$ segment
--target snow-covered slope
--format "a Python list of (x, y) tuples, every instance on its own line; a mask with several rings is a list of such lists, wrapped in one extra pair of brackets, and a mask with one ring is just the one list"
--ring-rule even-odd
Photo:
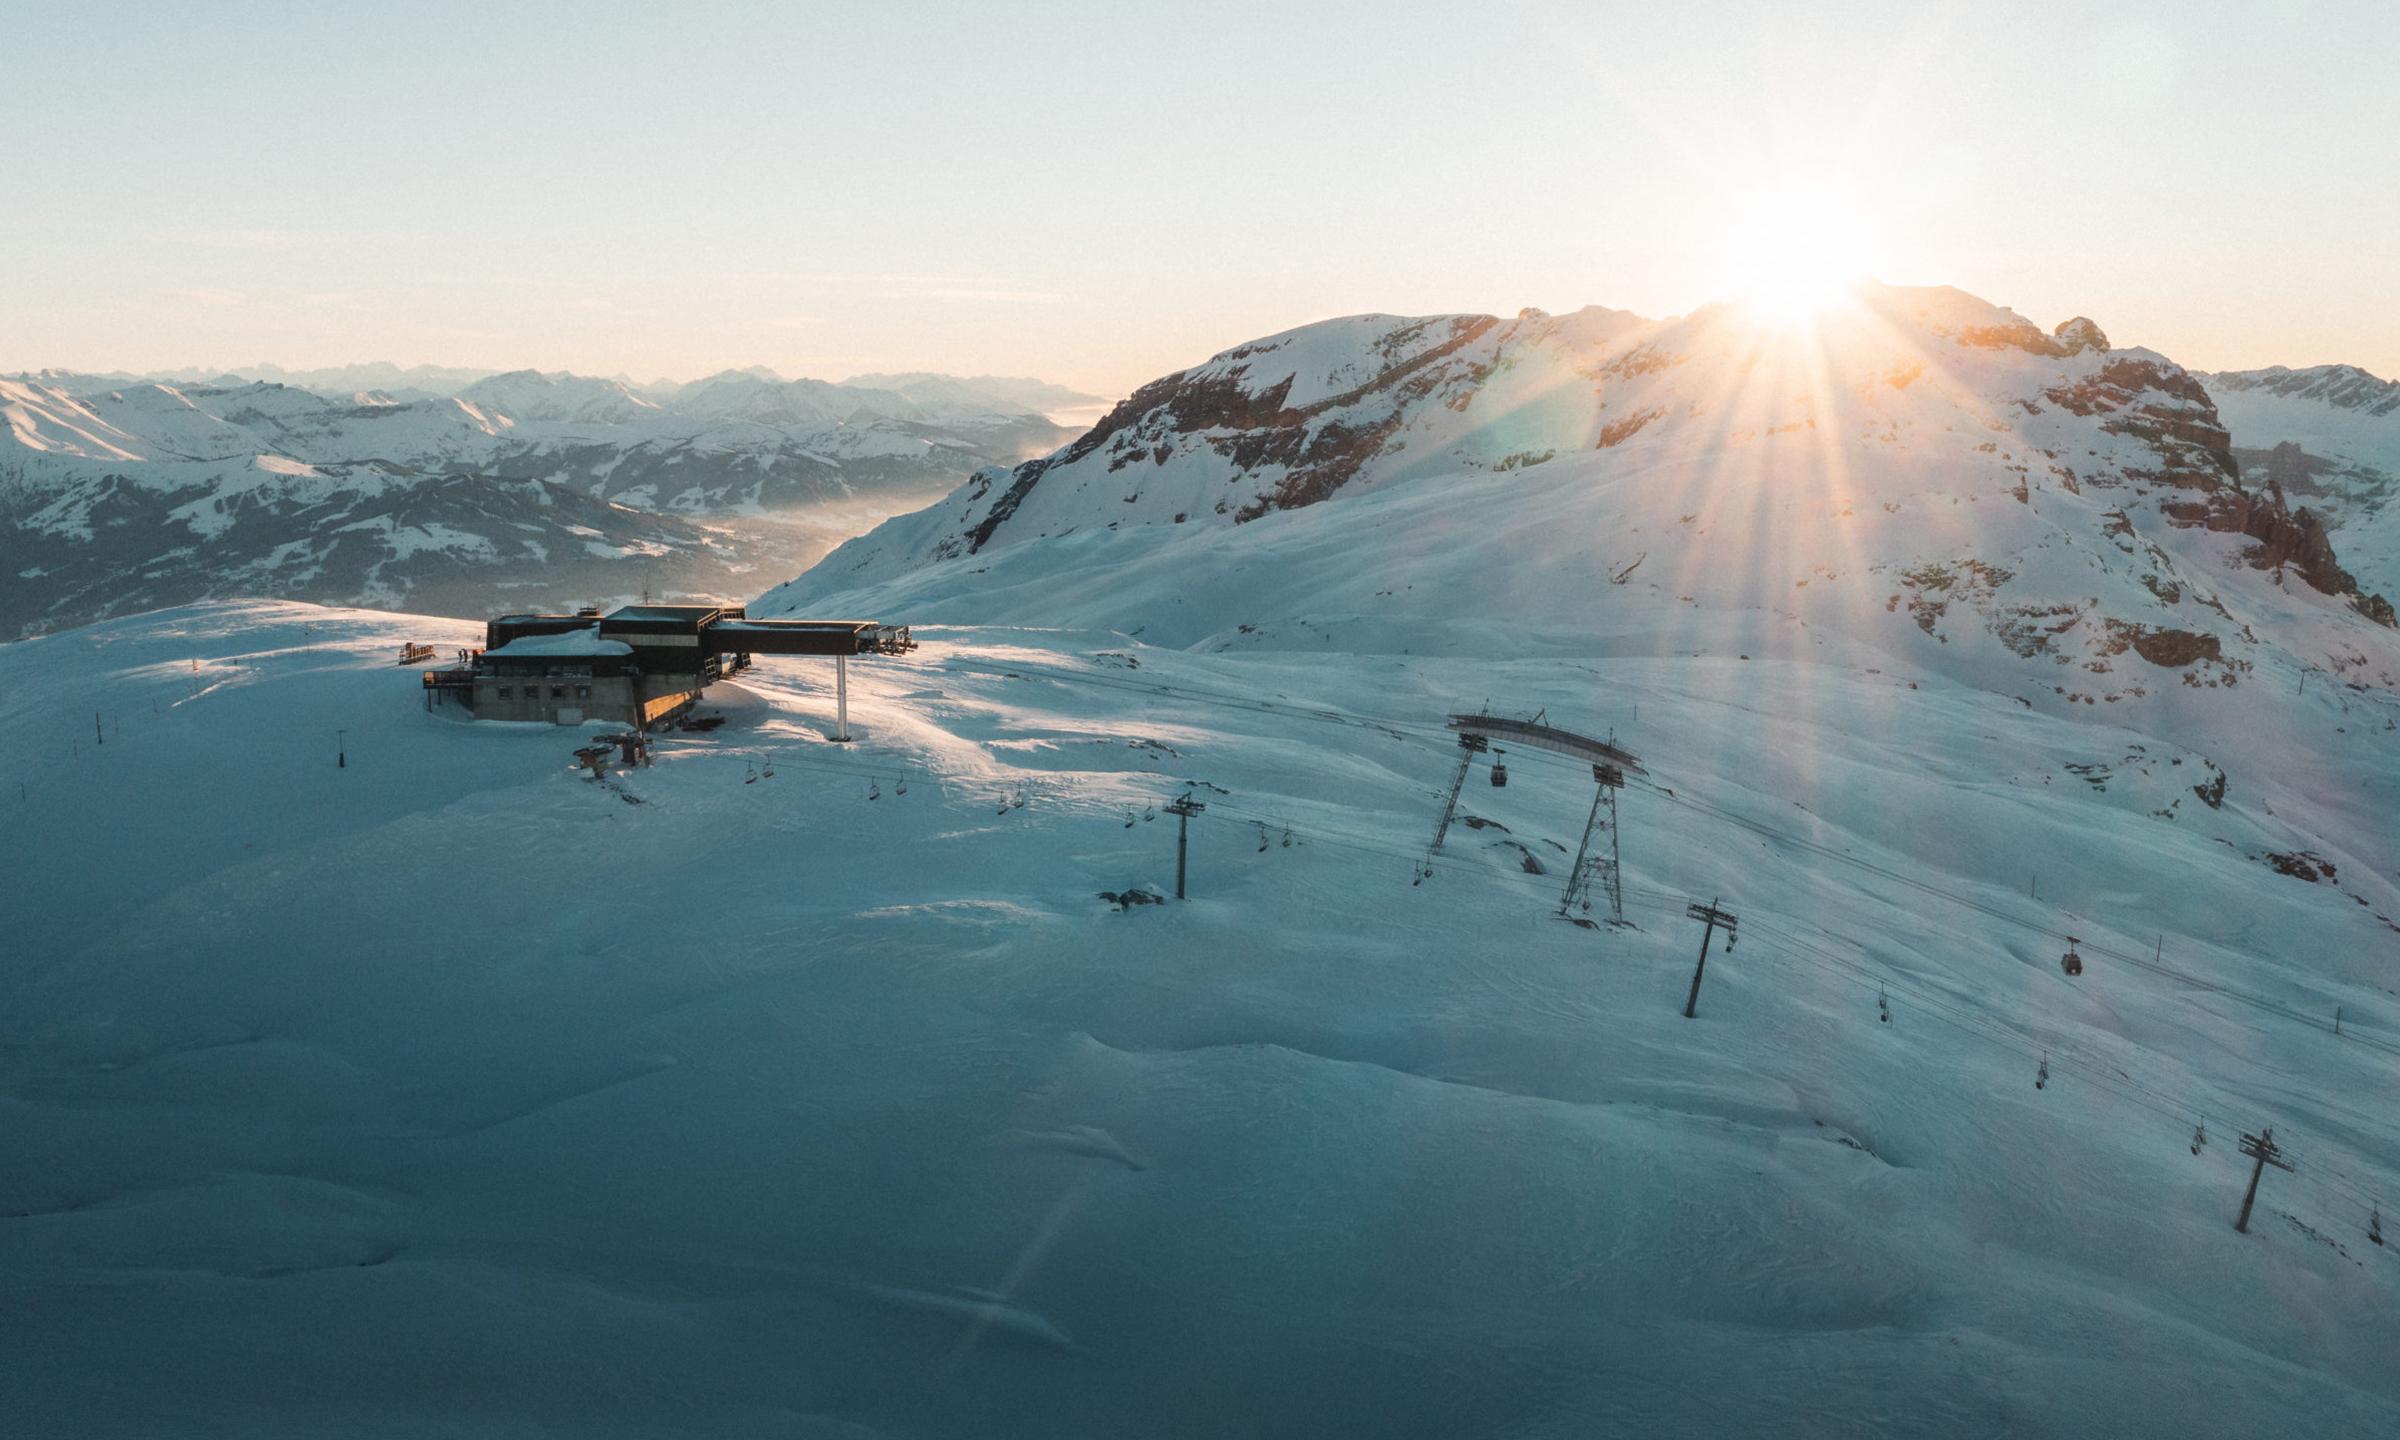
[[(896, 1435), (2382, 1435), (2400, 1428), (2400, 1256), (2367, 1240), (2369, 1206), (2400, 1196), (2393, 831), (2400, 767), (2384, 697), (2263, 683), (2205, 697), (2259, 708), (2207, 753), (2163, 742), (2126, 706), (2046, 712), (1837, 636), (1741, 658), (1730, 611), (1690, 607), (1680, 644), (1524, 657), (1504, 622), (1440, 658), (1286, 643), (1208, 654), (1084, 630), (922, 629), (916, 655), (852, 667), (856, 746), (826, 743), (832, 700), (821, 662), (773, 662), (712, 694), (731, 723), (599, 784), (571, 773), (571, 733), (427, 714), (394, 646), (468, 643), (469, 626), (259, 603), (167, 612), (0, 648), (0, 718), (20, 759), (0, 915), (0, 1332), (13, 1422), (30, 1434)], [(1556, 890), (1591, 797), (1583, 768), (1517, 751), (1508, 789), (1474, 783), (1433, 877), (1410, 883), (1454, 754), (1439, 717), (1484, 698), (1632, 745), (1651, 771), (1622, 801), (1629, 929), (1562, 924)], [(1349, 531), (1282, 560), (1418, 584), (1441, 541), (1394, 486), (1212, 534), (1271, 548), (1354, 503)], [(1209, 807), (1191, 823), (1191, 902), (1123, 909), (1096, 895), (1173, 885), (1175, 838), (1155, 805), (1188, 789)], [(2299, 1170), (2268, 1172), (2249, 1236), (2236, 1235), (2241, 1131), (2270, 1125)], [(1687, 1021), (1695, 896), (1740, 913)], [(1446, 487), (1493, 500), (1534, 478), (1498, 475)], [(1191, 607), (1237, 604), (1191, 569)], [(1106, 538), (1150, 547), (1190, 526)], [(2068, 932), (2090, 963), (2059, 973)]]
[(2320, 512), (2345, 564), (2367, 586), (2389, 593), (2400, 592), (2400, 507), (2392, 503), (2400, 491), (2400, 382), (2383, 380), (2353, 366), (2333, 365), (2294, 370), (2280, 368), (2202, 376), (2248, 470), (2278, 485), (2292, 502)]
[[(476, 380), (453, 396), (408, 400), (370, 392), (334, 398), (291, 385), (126, 383), (71, 390), (77, 376), (0, 379), (0, 533), (9, 565), (0, 574), (0, 637), (211, 595), (257, 594), (434, 609), (516, 603), (528, 592), (603, 596), (653, 590), (735, 595), (824, 553), (820, 532), (835, 512), (875, 519), (923, 501), (983, 464), (1049, 449), (1069, 433), (1039, 416), (798, 380), (777, 388), (840, 397), (820, 412), (741, 413), (706, 385), (663, 403), (614, 380), (523, 371)], [(386, 520), (434, 537), (363, 555), (355, 536)], [(412, 556), (440, 550), (440, 584)], [(407, 520), (382, 508), (405, 491)], [(604, 557), (638, 557), (638, 564), (594, 565)]]

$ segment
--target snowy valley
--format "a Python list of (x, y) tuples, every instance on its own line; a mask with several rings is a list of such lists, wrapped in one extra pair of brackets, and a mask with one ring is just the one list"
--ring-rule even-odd
[[(2394, 416), (2379, 391), (2251, 374), (2198, 376), (2081, 318), (2047, 329), (1957, 291), (1882, 289), (1796, 332), (1738, 308), (1347, 318), (1248, 342), (1142, 388), (1096, 426), (1031, 458), (984, 454), (939, 500), (882, 522), (787, 583), (726, 559), (752, 615), (869, 617), (912, 627), (922, 648), (850, 671), (857, 741), (830, 740), (833, 678), (822, 661), (770, 660), (707, 698), (725, 724), (662, 738), (653, 764), (586, 779), (569, 761), (581, 733), (424, 707), (402, 642), (477, 643), (477, 627), (426, 616), (217, 598), (0, 646), (18, 859), (0, 904), (0, 1323), (37, 1434), (2369, 1436), (2400, 1431), (2400, 636), (2388, 480)], [(806, 407), (825, 397), (727, 382), (706, 412), (729, 457), (686, 486), (627, 437), (660, 400), (478, 380), (453, 399), (329, 417), (292, 391), (104, 401), (9, 381), (17, 491), (50, 494), (11, 534), (237, 533), (262, 511), (294, 546), (392, 506), (385, 546), (452, 526), (515, 558), (595, 543), (701, 546), (725, 514), (766, 507), (767, 473), (840, 485), (886, 443), (922, 458), (1032, 448), (1033, 429)], [(1445, 721), (1469, 710), (1542, 716), (1638, 755), (1617, 800), (1622, 917), (1604, 899), (1560, 913), (1595, 794), (1590, 767), (1515, 747), (1466, 758)], [(830, 423), (862, 449), (820, 475), (772, 457), (796, 430)], [(2271, 1129), (2293, 1164), (2265, 1175), (2247, 1234), (2243, 1134)], [(1684, 1016), (1712, 900), (1740, 917)], [(361, 436), (396, 419), (418, 437), (406, 472)], [(1204, 806), (1189, 822), (1189, 900), (1166, 805)], [(342, 572), (407, 606), (405, 569)], [(1428, 847), (1455, 777), (1459, 822)]]
[(0, 379), (0, 633), (12, 637), (209, 597), (262, 595), (448, 614), (659, 593), (746, 596), (802, 567), (857, 529), (935, 497), (977, 466), (1046, 451), (1071, 434), (1032, 407), (1076, 392), (993, 377), (894, 376), (890, 389), (734, 371), (676, 387), (527, 371), (473, 378), (361, 367), (308, 380), (387, 378), (417, 384), (347, 393), (229, 375), (201, 381), (42, 373)]

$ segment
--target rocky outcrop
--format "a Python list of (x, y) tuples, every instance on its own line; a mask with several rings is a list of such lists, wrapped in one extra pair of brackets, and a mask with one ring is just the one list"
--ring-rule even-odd
[(1999, 324), (1965, 327), (1955, 336), (1960, 344), (1976, 348), (2011, 348), (2038, 355), (2065, 358), (2091, 350), (2107, 352), (2110, 348), (2107, 338), (2096, 323), (2085, 317), (2076, 317), (2061, 323), (2051, 334), (2045, 335), (2031, 322), (2013, 316)]
[(2111, 620), (2106, 627), (2112, 639), (2103, 654), (2121, 653), (2127, 647), (2145, 661), (2163, 668), (2180, 669), (2201, 661), (2223, 661), (2220, 638), (2212, 634), (2178, 629), (2156, 627)]
[(2104, 353), (2112, 349), (2105, 334), (2095, 322), (2086, 317), (2078, 316), (2061, 323), (2053, 332), (2056, 339), (2068, 348), (2068, 354), (2079, 353), (2086, 349)]
[(2214, 488), (2202, 499), (2166, 502), (2160, 507), (2171, 523), (2246, 536), (2255, 542), (2243, 558), (2256, 569), (2279, 572), (2289, 569), (2322, 594), (2347, 597), (2358, 611), (2388, 628), (2399, 628), (2391, 602), (2385, 596), (2363, 592), (2352, 575), (2338, 563), (2324, 520), (2308, 507), (2291, 508), (2281, 488), (2271, 480), (2261, 492), (2245, 492), (2236, 484)]
[[(1010, 475), (1010, 485), (966, 533), (962, 553), (975, 554), (1015, 515), (1047, 473), (1103, 456), (1110, 472), (1165, 463), (1187, 437), (1197, 437), (1236, 473), (1281, 470), (1276, 484), (1230, 512), (1236, 523), (1321, 502), (1354, 478), (1419, 406), (1447, 381), (1460, 381), (1469, 396), (1486, 372), (1473, 364), (1460, 374), (1442, 364), (1502, 323), (1492, 316), (1454, 316), (1408, 324), (1382, 339), (1377, 351), (1385, 363), (1371, 377), (1345, 391), (1301, 404), (1292, 403), (1294, 375), (1252, 389), (1250, 359), (1273, 352), (1265, 343), (1228, 352), (1203, 370), (1178, 372), (1139, 388), (1086, 434), (1054, 456), (1021, 464)], [(978, 475), (968, 500), (981, 500), (994, 482), (990, 472)]]

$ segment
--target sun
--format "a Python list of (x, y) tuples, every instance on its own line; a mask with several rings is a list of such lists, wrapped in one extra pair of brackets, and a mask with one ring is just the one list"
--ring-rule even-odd
[(1732, 295), (1765, 318), (1781, 324), (1803, 324), (1850, 302), (1856, 284), (1879, 267), (1881, 242), (1865, 210), (1838, 188), (1824, 183), (1794, 184), (1759, 189), (1743, 196), (1733, 206), (1721, 244), (1724, 282)]

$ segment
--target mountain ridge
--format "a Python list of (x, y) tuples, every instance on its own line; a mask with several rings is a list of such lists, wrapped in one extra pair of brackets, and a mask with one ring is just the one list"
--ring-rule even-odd
[[(2199, 379), (2154, 351), (2116, 346), (2083, 316), (2049, 330), (1957, 290), (1874, 287), (1800, 340), (1734, 305), (1660, 322), (1596, 307), (1567, 316), (1346, 316), (1250, 341), (1142, 387), (1091, 430), (1047, 457), (981, 471), (937, 505), (884, 523), (759, 602), (763, 608), (926, 601), (933, 616), (975, 614), (976, 576), (1023, 576), (1030, 601), (1044, 550), (1073, 547), (1078, 565), (1100, 564), (1109, 544), (1080, 536), (1248, 528), (1280, 516), (1332, 533), (1338, 519), (1298, 519), (1386, 489), (1462, 486), (1492, 476), (1539, 489), (1567, 523), (1661, 538), (1625, 549), (1622, 566), (1668, 543), (1699, 565), (1689, 528), (1704, 513), (1744, 534), (1732, 563), (1777, 569), (1796, 595), (1775, 605), (1814, 611), (1844, 592), (1842, 625), (1866, 626), (1865, 609), (1907, 614), (1925, 636), (1972, 615), (2015, 658), (2113, 673), (2126, 653), (2188, 653), (2181, 675), (2232, 680), (2257, 637), (2224, 604), (2226, 566), (2265, 579), (2261, 601), (2307, 629), (2309, 661), (2395, 680), (2390, 601), (2341, 566), (2324, 517), (2271, 484), (2244, 486), (2232, 438)], [(1086, 605), (1059, 619), (1206, 636), (1154, 608), (1131, 604), (1117, 621)], [(1241, 544), (1153, 539), (1146, 546), (1201, 546), (1219, 564)], [(2344, 613), (2371, 627), (2365, 648), (2346, 639)], [(1029, 607), (984, 616), (1038, 623)], [(1459, 575), (1464, 594), (1489, 589), (1487, 580)]]

